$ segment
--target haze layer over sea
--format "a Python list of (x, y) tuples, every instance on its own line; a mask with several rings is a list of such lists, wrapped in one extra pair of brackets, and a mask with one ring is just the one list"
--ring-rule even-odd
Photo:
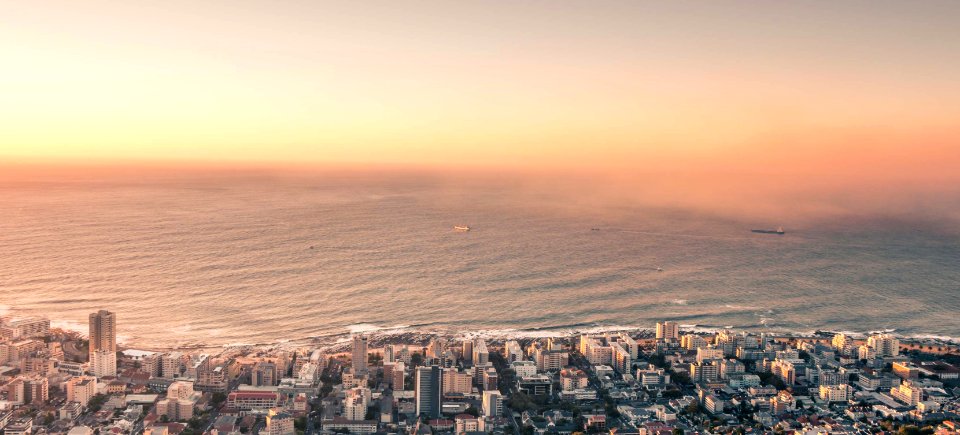
[[(931, 225), (859, 215), (833, 220), (777, 221), (620, 201), (600, 205), (548, 188), (529, 189), (507, 182), (453, 182), (434, 177), (398, 174), (390, 176), (340, 175), (283, 178), (261, 174), (248, 176), (167, 178), (148, 181), (83, 179), (66, 181), (8, 182), (0, 184), (0, 301), (13, 316), (37, 315), (52, 318), (55, 325), (84, 329), (87, 314), (100, 308), (117, 312), (120, 340), (131, 346), (162, 347), (194, 345), (263, 344), (340, 338), (351, 330), (386, 328), (437, 332), (494, 331), (505, 334), (542, 334), (624, 327), (649, 327), (662, 318), (706, 328), (731, 327), (779, 332), (824, 330), (865, 331), (891, 329), (902, 335), (960, 336), (960, 238)], [(786, 235), (754, 234), (750, 229), (782, 226)], [(470, 232), (453, 232), (454, 225), (470, 225)]]

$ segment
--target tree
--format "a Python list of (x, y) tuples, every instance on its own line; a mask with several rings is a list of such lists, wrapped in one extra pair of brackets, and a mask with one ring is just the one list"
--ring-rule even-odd
[(476, 407), (471, 405), (463, 412), (470, 415), (471, 415), (475, 417), (479, 417), (480, 413), (480, 412)]
[(227, 398), (227, 395), (221, 392), (216, 392), (212, 394), (211, 401), (211, 405), (215, 408), (219, 408), (219, 406), (225, 402)]
[(508, 401), (508, 406), (518, 412), (537, 409), (536, 405), (530, 397), (526, 394), (522, 392), (513, 393)]
[(418, 352), (417, 353), (413, 353), (411, 356), (411, 364), (414, 368), (415, 367), (423, 365), (424, 359), (422, 354)]
[(685, 408), (686, 412), (690, 415), (697, 415), (701, 412), (700, 405), (698, 402), (694, 401), (695, 402), (692, 402)]

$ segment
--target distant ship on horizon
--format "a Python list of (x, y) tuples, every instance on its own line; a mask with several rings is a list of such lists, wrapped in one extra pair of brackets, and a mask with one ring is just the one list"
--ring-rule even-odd
[(784, 232), (783, 227), (779, 227), (775, 230), (763, 229), (752, 229), (751, 231), (755, 233), (768, 234), (775, 234), (782, 235), (786, 233)]

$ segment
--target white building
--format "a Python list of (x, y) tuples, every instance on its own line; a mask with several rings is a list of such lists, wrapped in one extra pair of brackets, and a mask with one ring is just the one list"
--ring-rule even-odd
[(496, 390), (483, 391), (482, 408), (483, 416), (488, 417), (499, 417), (503, 415), (503, 398), (500, 392)]

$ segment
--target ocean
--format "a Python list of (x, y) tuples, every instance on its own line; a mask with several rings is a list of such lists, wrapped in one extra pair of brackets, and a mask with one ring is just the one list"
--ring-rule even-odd
[[(933, 228), (864, 217), (836, 222), (762, 222), (699, 211), (626, 203), (601, 206), (544, 190), (515, 188), (510, 183), (448, 182), (430, 177), (386, 177), (342, 176), (289, 178), (268, 176), (130, 181), (73, 180), (0, 184), (0, 307), (8, 316), (48, 316), (56, 326), (85, 330), (87, 314), (101, 308), (117, 312), (120, 342), (137, 347), (216, 346), (333, 340), (357, 330), (448, 332), (481, 331), (492, 334), (568, 334), (576, 331), (652, 327), (657, 320), (675, 320), (690, 328), (733, 328), (777, 332), (892, 330), (903, 336), (960, 337), (960, 237)], [(749, 229), (781, 226), (786, 235), (754, 234)], [(454, 225), (471, 225), (470, 232), (453, 232)]]

